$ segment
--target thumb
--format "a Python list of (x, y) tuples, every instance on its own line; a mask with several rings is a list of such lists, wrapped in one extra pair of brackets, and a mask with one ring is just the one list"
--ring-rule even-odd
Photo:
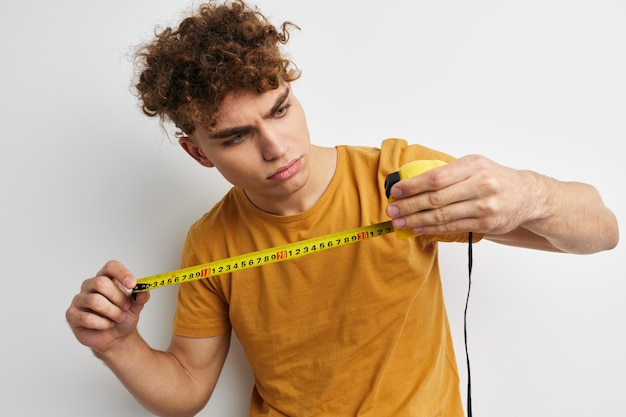
[(130, 311), (134, 314), (138, 315), (141, 311), (150, 298), (150, 291), (143, 291), (145, 292), (133, 293), (132, 292), (131, 296), (133, 300), (131, 304)]

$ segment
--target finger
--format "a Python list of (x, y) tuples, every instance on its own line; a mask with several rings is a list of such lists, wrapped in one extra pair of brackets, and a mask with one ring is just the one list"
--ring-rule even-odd
[(393, 186), (390, 192), (392, 197), (397, 198), (404, 198), (430, 191), (438, 190), (448, 186), (460, 180), (459, 175), (463, 176), (461, 170), (453, 165), (455, 163), (451, 163), (446, 165), (430, 169), (418, 175), (411, 176), (400, 181)]
[(120, 287), (119, 283), (105, 276), (99, 276), (90, 280), (88, 287), (90, 291), (85, 298), (85, 308), (89, 309), (109, 317), (115, 318), (118, 314), (118, 310), (124, 311), (130, 309), (129, 291), (123, 287)]
[(107, 276), (101, 275), (84, 281), (81, 287), (81, 294), (98, 294), (122, 310), (127, 310), (130, 306), (129, 296), (130, 291), (119, 283), (119, 282)]
[(66, 318), (71, 327), (75, 329), (85, 328), (96, 330), (104, 330), (109, 329), (119, 322), (124, 320), (126, 313), (120, 308), (112, 303), (100, 293), (84, 293), (82, 292), (75, 296), (70, 307), (66, 313)]
[(386, 212), (392, 218), (411, 216), (412, 214), (441, 207), (451, 203), (454, 201), (448, 189), (441, 190), (427, 192), (396, 200), (388, 205)]
[(81, 311), (74, 314), (67, 313), (67, 320), (71, 327), (76, 332), (84, 330), (93, 330), (100, 331), (112, 329), (118, 322), (118, 321), (90, 312)]
[(430, 234), (451, 233), (472, 231), (485, 233), (504, 226), (501, 223), (502, 218), (496, 215), (492, 207), (479, 200), (469, 200), (433, 209), (411, 214), (402, 218), (403, 228), (408, 229), (412, 229), (415, 233)]
[(417, 233), (450, 233), (462, 230), (461, 227), (466, 227), (467, 225), (476, 221), (472, 211), (462, 208), (463, 204), (454, 204), (430, 210), (426, 210), (411, 214), (398, 219), (393, 220), (395, 226), (397, 223), (399, 228), (410, 229)]
[(480, 233), (480, 231), (475, 225), (479, 223), (477, 219), (466, 218), (444, 224), (438, 225), (428, 225), (411, 228), (412, 232), (418, 235), (442, 235), (459, 233), (472, 232)]
[(112, 260), (107, 262), (97, 274), (99, 276), (106, 276), (117, 282), (124, 288), (129, 290), (133, 288), (136, 284), (136, 280), (134, 276), (131, 271), (126, 268), (120, 261)]
[(421, 211), (440, 207), (469, 198), (469, 187), (458, 186), (468, 179), (468, 174), (464, 171), (462, 163), (460, 168), (451, 164), (432, 169), (422, 174), (405, 179), (396, 184), (397, 189), (392, 189), (392, 194), (396, 199), (391, 202), (387, 208), (387, 215), (393, 218), (406, 216)]
[(139, 314), (143, 308), (145, 304), (149, 301), (150, 297), (150, 291), (145, 291), (147, 292), (142, 292), (133, 294), (133, 300), (131, 305), (130, 310), (133, 314)]

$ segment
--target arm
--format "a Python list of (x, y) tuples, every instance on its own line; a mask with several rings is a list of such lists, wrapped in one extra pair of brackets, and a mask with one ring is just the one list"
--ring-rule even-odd
[(510, 232), (502, 234), (488, 234), (485, 238), (498, 243), (547, 250), (556, 250), (564, 252), (586, 254), (614, 248), (618, 244), (619, 236), (617, 222), (613, 213), (604, 205), (600, 196), (595, 188), (587, 184), (572, 182), (560, 182), (548, 177), (541, 176), (535, 173), (521, 171), (520, 175), (527, 178), (523, 181), (528, 185), (527, 195), (532, 196), (536, 210), (532, 217)]
[(470, 231), (485, 234), (487, 239), (504, 244), (536, 249), (576, 253), (591, 253), (616, 247), (618, 240), (618, 229), (615, 216), (604, 204), (595, 188), (586, 184), (570, 182), (562, 182), (528, 171), (518, 171), (497, 164), (481, 156), (471, 155), (414, 177), (399, 182), (391, 190), (392, 195), (400, 199), (389, 205), (387, 210), (396, 228), (410, 228), (419, 233), (434, 234)]
[(117, 347), (105, 353), (95, 353), (115, 374), (128, 390), (146, 409), (159, 416), (194, 416), (206, 405), (215, 387), (227, 354), (230, 342), (230, 333), (208, 338), (188, 338), (174, 335), (167, 352), (153, 350), (143, 341), (137, 332), (134, 332)]
[(66, 318), (76, 337), (81, 343), (91, 348), (96, 356), (104, 362), (143, 406), (157, 415), (168, 416), (192, 416), (202, 409), (209, 399), (215, 387), (229, 348), (230, 333), (210, 338), (187, 338), (174, 335), (166, 352), (151, 349), (137, 332), (137, 324), (141, 310), (149, 298), (149, 292), (139, 293), (134, 301), (129, 293), (137, 281), (120, 262), (112, 261), (105, 265), (96, 277), (84, 280), (80, 293), (76, 295), (66, 313)]

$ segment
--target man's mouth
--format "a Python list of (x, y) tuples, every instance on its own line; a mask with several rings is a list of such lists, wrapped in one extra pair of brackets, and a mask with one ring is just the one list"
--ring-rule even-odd
[(292, 161), (282, 167), (269, 177), (268, 178), (272, 180), (276, 180), (278, 181), (285, 180), (290, 178), (298, 172), (302, 164), (302, 158), (297, 159)]

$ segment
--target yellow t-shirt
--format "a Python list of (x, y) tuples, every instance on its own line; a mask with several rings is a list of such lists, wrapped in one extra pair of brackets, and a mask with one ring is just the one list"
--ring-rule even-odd
[[(254, 374), (255, 384), (251, 399), (250, 416), (388, 416), (463, 417), (456, 363), (445, 310), (437, 260), (437, 241), (467, 241), (467, 234), (398, 239), (393, 233), (284, 262), (218, 276), (180, 285), (173, 332), (190, 337), (210, 337), (234, 329), (244, 349)], [(450, 156), (416, 145), (408, 146), (404, 140), (390, 139), (382, 143), (381, 148), (337, 146), (337, 170), (326, 192), (310, 210), (293, 216), (278, 216), (261, 211), (250, 203), (242, 189), (235, 187), (209, 212), (191, 227), (184, 248), (182, 267), (191, 266), (254, 251), (388, 220), (384, 210), (387, 204), (383, 186), (386, 176), (407, 162), (418, 159), (441, 159), (450, 162)]]

